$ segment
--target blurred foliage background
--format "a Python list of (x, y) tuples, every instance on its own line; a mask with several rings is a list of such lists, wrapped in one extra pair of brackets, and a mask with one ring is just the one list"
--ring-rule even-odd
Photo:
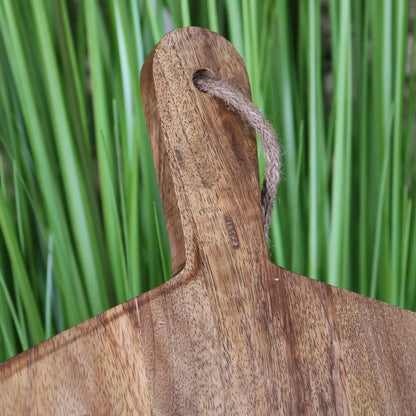
[(309, 0), (179, 0), (0, 0), (0, 361), (40, 341), (164, 282), (170, 275), (169, 251), (163, 216), (141, 104), (139, 76), (145, 57), (169, 29), (192, 25), (206, 27), (227, 37), (244, 57), (251, 81), (254, 101), (275, 125), (284, 154), (284, 171), (270, 233), (270, 256), (277, 264), (294, 271), (410, 309), (416, 310), (416, 128), (414, 0), (327, 1)]

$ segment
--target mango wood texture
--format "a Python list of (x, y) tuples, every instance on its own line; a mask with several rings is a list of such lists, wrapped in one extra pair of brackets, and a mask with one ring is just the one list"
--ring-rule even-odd
[(269, 261), (262, 224), (255, 138), (248, 126), (216, 100), (197, 90), (192, 83), (193, 72), (204, 67), (220, 76), (234, 80), (249, 97), (250, 89), (244, 64), (232, 45), (216, 33), (197, 28), (175, 30), (165, 36), (148, 58), (142, 72), (143, 102), (167, 220), (175, 277), (161, 286), (83, 323), (15, 357), (0, 366), (0, 415), (46, 414), (109, 415), (134, 414), (157, 415), (416, 415), (416, 314), (283, 270)]

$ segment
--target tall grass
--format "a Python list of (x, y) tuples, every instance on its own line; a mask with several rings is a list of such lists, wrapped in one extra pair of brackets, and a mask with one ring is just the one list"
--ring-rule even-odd
[(111, 0), (107, 2), (51, 0), (0, 0), (0, 361), (58, 332), (164, 282), (170, 275), (167, 237), (141, 105), (139, 74), (146, 55), (168, 29), (190, 25), (209, 27), (229, 38), (244, 58), (251, 80), (254, 101), (275, 124), (284, 152), (284, 172), (270, 233), (270, 257), (283, 267), (414, 310), (416, 306), (416, 198), (415, 129), (416, 123), (415, 31), (408, 21), (413, 19), (414, 2), (404, 1), (293, 1), (216, 0), (196, 1)]

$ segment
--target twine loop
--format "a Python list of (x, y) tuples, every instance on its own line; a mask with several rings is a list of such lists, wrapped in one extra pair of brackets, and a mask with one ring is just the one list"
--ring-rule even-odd
[(251, 128), (258, 132), (261, 140), (261, 144), (265, 152), (265, 159), (266, 163), (265, 176), (261, 193), (261, 203), (263, 215), (263, 222), (264, 232), (267, 238), (276, 196), (278, 184), (280, 180), (281, 160), (279, 147), (277, 141), (277, 135), (269, 121), (263, 115), (259, 109), (241, 92), (239, 88), (233, 85), (227, 80), (218, 78), (206, 70), (201, 70), (196, 72), (193, 78), (194, 84), (199, 90), (208, 94), (224, 102), (228, 108), (237, 113), (249, 124)]

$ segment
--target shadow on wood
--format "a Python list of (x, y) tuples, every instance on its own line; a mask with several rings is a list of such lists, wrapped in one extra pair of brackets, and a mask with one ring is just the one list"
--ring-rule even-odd
[(416, 314), (286, 271), (270, 262), (263, 233), (255, 136), (250, 129), (221, 103), (196, 89), (192, 82), (193, 72), (205, 68), (239, 84), (249, 97), (251, 91), (243, 61), (230, 43), (220, 36), (204, 29), (184, 28), (167, 34), (148, 58), (142, 72), (143, 101), (167, 222), (175, 277), (163, 285), (64, 332), (0, 365), (0, 415), (49, 414), (238, 415), (323, 415), (416, 414)]

